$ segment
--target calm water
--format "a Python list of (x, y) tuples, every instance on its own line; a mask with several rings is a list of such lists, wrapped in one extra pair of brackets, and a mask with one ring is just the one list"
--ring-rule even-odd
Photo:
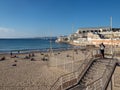
[[(50, 48), (50, 39), (0, 39), (0, 52), (5, 52), (13, 50), (27, 50), (25, 49), (30, 50), (35, 50), (33, 49), (37, 50), (48, 49)], [(71, 46), (67, 44), (59, 44), (55, 42), (55, 39), (53, 39), (51, 40), (52, 44), (52, 48), (66, 48)]]

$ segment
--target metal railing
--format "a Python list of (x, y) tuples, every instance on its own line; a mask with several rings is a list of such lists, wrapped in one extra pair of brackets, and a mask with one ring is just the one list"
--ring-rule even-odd
[(108, 85), (108, 81), (112, 73), (116, 63), (115, 61), (111, 63), (113, 64), (112, 65), (108, 65), (105, 71), (102, 76), (103, 77), (101, 77), (88, 85), (87, 84), (86, 90), (105, 90), (106, 86), (107, 83)]
[(51, 86), (50, 90), (64, 90), (72, 86), (77, 84), (82, 77), (89, 66), (93, 61), (95, 59), (91, 58), (93, 59), (90, 58), (92, 53), (92, 57), (93, 56), (97, 53), (95, 52), (91, 51), (93, 52), (88, 54), (90, 55), (86, 56), (85, 60), (84, 61), (81, 65), (76, 71), (63, 75), (59, 77), (55, 83)]
[[(100, 52), (98, 49), (94, 49), (96, 50), (92, 50), (91, 53), (92, 54), (89, 54), (81, 65), (78, 69), (78, 70), (75, 71), (67, 74), (63, 75), (57, 79), (57, 81), (51, 86), (50, 90), (64, 90), (72, 86), (77, 84), (84, 74), (85, 70), (85, 68), (86, 70), (89, 64), (90, 66), (90, 63), (94, 61), (95, 58), (98, 58), (94, 56), (101, 53)], [(110, 74), (111, 75), (116, 64), (116, 61), (112, 59), (112, 55), (110, 51), (110, 49), (106, 49), (105, 52), (106, 55), (110, 57), (111, 57), (111, 59), (109, 63), (106, 67), (107, 67), (102, 76), (98, 79), (86, 86), (86, 90), (102, 90), (104, 89), (106, 84), (108, 83), (108, 79), (110, 78)], [(89, 59), (90, 55), (92, 55), (92, 59), (91, 60)]]
[[(112, 75), (116, 65), (116, 61), (117, 63), (116, 59), (113, 60), (112, 58), (109, 62), (109, 63), (106, 67), (106, 68), (102, 76), (98, 79), (86, 86), (86, 90), (105, 90), (107, 86), (107, 85), (109, 82), (111, 75)], [(109, 50), (108, 49), (108, 51), (109, 51)]]

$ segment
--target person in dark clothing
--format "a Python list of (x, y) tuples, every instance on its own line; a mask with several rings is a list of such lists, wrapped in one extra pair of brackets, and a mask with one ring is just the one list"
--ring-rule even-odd
[(100, 45), (100, 51), (102, 55), (102, 58), (104, 58), (104, 52), (105, 46), (102, 42)]
[(13, 54), (11, 50), (10, 54), (12, 57)]

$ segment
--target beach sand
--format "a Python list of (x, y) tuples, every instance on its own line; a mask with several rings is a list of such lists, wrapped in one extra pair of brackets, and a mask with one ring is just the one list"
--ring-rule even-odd
[[(79, 50), (77, 54), (76, 52), (73, 53), (73, 50), (68, 50), (66, 51), (58, 51), (53, 53), (55, 56), (59, 61), (60, 65), (59, 64), (56, 68), (55, 66), (53, 67), (49, 66), (49, 61), (43, 61), (42, 59), (44, 56), (50, 54), (48, 53), (38, 53), (40, 52), (34, 53), (36, 55), (33, 57), (32, 58), (36, 59), (32, 61), (30, 60), (32, 59), (25, 59), (25, 56), (28, 56), (28, 54), (21, 54), (15, 55), (18, 57), (12, 58), (9, 54), (1, 55), (0, 54), (0, 58), (2, 58), (4, 55), (6, 59), (2, 61), (0, 61), (0, 90), (49, 90), (50, 88), (56, 81), (60, 76), (65, 74), (70, 73), (72, 68), (70, 67), (69, 66), (69, 62), (73, 61), (73, 55), (74, 53), (74, 62), (77, 62), (75, 63), (74, 64), (74, 70), (78, 69), (78, 68), (80, 65), (84, 60), (88, 53), (88, 50), (87, 53)], [(114, 83), (113, 90), (120, 90), (120, 67), (116, 67), (114, 74)], [(60, 66), (62, 62), (63, 63), (65, 62), (63, 61), (68, 62), (64, 70), (63, 68), (63, 64), (62, 67)], [(70, 68), (69, 70), (67, 69)]]
[[(35, 53), (35, 56), (33, 57), (35, 60), (36, 61), (31, 61), (31, 59), (24, 59), (26, 55), (27, 56), (29, 55), (27, 54), (21, 54), (15, 55), (18, 57), (12, 58), (11, 57), (11, 56), (7, 54), (6, 55), (0, 55), (0, 59), (1, 58), (4, 56), (5, 56), (6, 59), (2, 61), (0, 61), (0, 90), (49, 90), (51, 86), (52, 85), (53, 85), (58, 78), (59, 77), (62, 75), (69, 73), (69, 71), (63, 69), (58, 67), (51, 67), (48, 65), (48, 61), (44, 61), (42, 60), (43, 56), (49, 54), (47, 53)], [(55, 55), (58, 54), (57, 56), (61, 61), (65, 59), (65, 58), (70, 61), (73, 59), (70, 57), (65, 56), (67, 55), (72, 56), (73, 54), (71, 50), (67, 50), (69, 51), (59, 51), (54, 53)], [(81, 60), (82, 60), (83, 56), (79, 55), (84, 53), (80, 53), (81, 51), (74, 55), (76, 56), (74, 57), (76, 61)], [(77, 69), (79, 66), (78, 64), (78, 66)]]

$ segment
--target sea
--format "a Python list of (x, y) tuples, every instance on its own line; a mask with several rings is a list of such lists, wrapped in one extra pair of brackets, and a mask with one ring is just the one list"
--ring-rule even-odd
[(26, 38), (22, 39), (0, 39), (0, 53), (10, 52), (13, 51), (11, 52), (23, 51), (21, 52), (30, 51), (46, 51), (50, 49), (51, 48), (54, 50), (62, 49), (71, 48), (71, 45), (63, 43), (57, 43), (55, 42), (56, 38)]

